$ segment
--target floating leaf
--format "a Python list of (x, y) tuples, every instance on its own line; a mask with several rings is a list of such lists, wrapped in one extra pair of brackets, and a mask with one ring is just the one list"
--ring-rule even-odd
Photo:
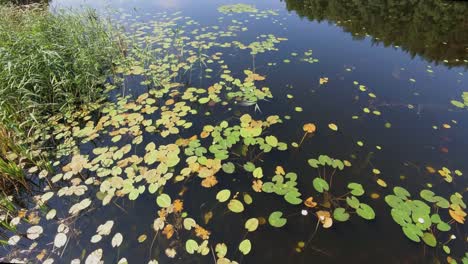
[(377, 178), (377, 184), (380, 186), (385, 188), (386, 186), (387, 188), (387, 183), (383, 180), (379, 178), (378, 180)]
[(327, 182), (321, 178), (318, 177), (313, 180), (313, 185), (314, 189), (321, 193), (322, 193), (329, 190), (329, 186)]
[(425, 200), (429, 202), (435, 202), (436, 200), (434, 198), (434, 194), (435, 196), (434, 192), (433, 192), (429, 190), (423, 190), (420, 192), (420, 196)]
[(396, 185), (393, 190), (396, 195), (402, 199), (406, 199), (411, 196), (409, 192), (405, 189), (403, 187), (397, 186)]
[(310, 133), (314, 133), (316, 130), (316, 126), (312, 123), (306, 123), (308, 124), (304, 124), (303, 129), (305, 132)]
[(269, 145), (273, 147), (276, 147), (278, 144), (278, 139), (274, 136), (273, 135), (265, 137), (265, 142)]
[(363, 218), (367, 220), (371, 220), (375, 218), (375, 213), (373, 209), (368, 205), (366, 204), (360, 203), (358, 208), (356, 210), (357, 214)]
[(420, 236), (424, 235), (423, 234), (421, 230), (413, 224), (408, 224), (402, 228), (405, 235), (411, 240), (415, 242), (419, 242), (421, 241)]
[(242, 254), (247, 255), (251, 250), (251, 245), (252, 247), (250, 240), (248, 239), (244, 239), (239, 245), (239, 249)]
[(313, 197), (308, 197), (310, 198), (307, 198), (304, 202), (305, 205), (310, 208), (313, 208), (317, 206), (317, 202), (315, 202), (313, 201)]
[(338, 130), (338, 126), (336, 124), (332, 123), (331, 122), (328, 126), (331, 130), (336, 131)]
[(333, 212), (333, 218), (338, 221), (343, 222), (347, 221), (348, 220), (350, 216), (346, 211), (344, 208), (338, 207), (340, 208), (336, 208)]
[(456, 210), (458, 211), (452, 210), (450, 208), (449, 212), (450, 216), (457, 222), (461, 224), (464, 224), (466, 213)]
[(222, 168), (224, 172), (230, 174), (234, 173), (235, 169), (235, 165), (231, 162), (227, 162), (222, 165)]
[(286, 194), (284, 197), (287, 202), (294, 205), (297, 205), (302, 203), (302, 199), (298, 198), (300, 195), (300, 193), (296, 191), (291, 191), (287, 193)]
[(197, 225), (194, 219), (190, 218), (185, 218), (183, 222), (183, 225), (186, 230), (190, 230)]
[[(224, 258), (224, 257), (227, 253), (227, 248), (226, 244), (222, 243), (218, 243), (217, 245), (216, 243), (215, 250), (216, 254), (218, 258)], [(219, 263), (219, 260), (218, 261)]]
[(245, 166), (243, 166), (245, 170), (249, 172), (253, 172), (255, 169), (255, 165), (251, 162), (247, 162), (247, 163), (243, 165)]
[(192, 239), (188, 239), (186, 242), (185, 246), (186, 250), (189, 254), (193, 254), (196, 250), (198, 250), (199, 247), (197, 242), (196, 241)]
[(164, 194), (159, 195), (156, 200), (157, 203), (159, 207), (165, 208), (169, 207), (172, 203), (171, 199), (169, 195), (162, 193)]
[(429, 246), (434, 247), (438, 244), (437, 243), (435, 236), (431, 233), (426, 232), (426, 233), (423, 234), (422, 238), (425, 243)]
[(447, 245), (445, 245), (442, 247), (444, 251), (446, 254), (450, 254), (451, 250), (450, 249)]
[(147, 235), (143, 234), (141, 235), (137, 238), (137, 239), (139, 243), (143, 243), (147, 238)]
[(364, 194), (364, 190), (362, 185), (357, 183), (349, 183), (347, 187), (351, 190), (351, 194), (355, 195), (356, 196), (360, 196)]
[(259, 222), (260, 221), (256, 218), (252, 218), (248, 219), (245, 223), (245, 227), (249, 232), (253, 232), (254, 231), (258, 228)]
[(360, 204), (359, 200), (355, 197), (353, 196), (349, 197), (346, 197), (346, 201), (349, 206), (355, 209), (359, 209), (358, 208)]
[(123, 237), (121, 233), (116, 233), (113, 237), (111, 243), (113, 248), (114, 247), (119, 247), (121, 244), (123, 240)]
[(219, 202), (223, 202), (227, 201), (230, 197), (231, 195), (231, 191), (227, 189), (225, 189), (220, 191), (219, 191), (216, 196), (216, 198)]
[(258, 179), (263, 177), (263, 171), (261, 167), (257, 167), (253, 172), (253, 175), (255, 178), (259, 178)]
[(459, 108), (464, 108), (465, 106), (466, 105), (462, 102), (455, 100), (451, 100), (451, 102), (450, 100), (451, 104)]
[(57, 235), (55, 237), (54, 242), (54, 246), (58, 248), (60, 248), (64, 246), (66, 244), (67, 238), (66, 234), (62, 233), (57, 233)]
[(283, 218), (282, 219), (283, 213), (279, 211), (274, 211), (276, 212), (271, 213), (268, 219), (268, 223), (269, 222), (271, 226), (279, 228), (283, 226), (287, 223), (287, 219)]
[(232, 199), (228, 204), (228, 208), (233, 212), (236, 213), (240, 213), (244, 211), (244, 206), (240, 201), (236, 199)]

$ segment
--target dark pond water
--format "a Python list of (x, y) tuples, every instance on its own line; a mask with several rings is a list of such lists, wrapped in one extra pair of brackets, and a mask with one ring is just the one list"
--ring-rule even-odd
[[(462, 101), (462, 93), (468, 90), (467, 76), (468, 56), (468, 2), (426, 0), (414, 1), (381, 0), (371, 1), (310, 0), (264, 1), (245, 1), (241, 3), (255, 5), (258, 10), (275, 10), (278, 15), (256, 20), (245, 13), (223, 15), (216, 10), (222, 5), (240, 3), (235, 1), (190, 0), (83, 1), (65, 0), (51, 2), (51, 8), (90, 6), (104, 13), (112, 9), (129, 16), (116, 15), (125, 25), (152, 20), (158, 12), (181, 12), (178, 16), (189, 17), (205, 26), (233, 24), (232, 20), (241, 21), (248, 30), (238, 34), (235, 39), (247, 43), (266, 33), (288, 39), (276, 45), (279, 50), (256, 55), (254, 62), (248, 51), (233, 48), (223, 50), (225, 63), (234, 74), (255, 67), (255, 72), (267, 78), (261, 84), (270, 88), (274, 98), (258, 102), (259, 111), (253, 106), (232, 105), (232, 110), (222, 106), (199, 109), (212, 113), (207, 117), (193, 117), (194, 126), (180, 133), (184, 138), (199, 133), (205, 124), (216, 124), (223, 120), (233, 120), (246, 113), (259, 120), (270, 115), (291, 116), (284, 123), (271, 128), (270, 132), (289, 145), (287, 152), (274, 151), (261, 156), (256, 162), (270, 178), (278, 165), (298, 174), (298, 185), (303, 197), (319, 197), (311, 182), (318, 172), (309, 166), (307, 160), (325, 154), (338, 159), (351, 161), (354, 166), (336, 174), (333, 184), (337, 194), (345, 194), (348, 182), (360, 182), (367, 190), (360, 200), (375, 209), (376, 219), (368, 221), (354, 215), (345, 223), (335, 222), (330, 229), (319, 228), (316, 233), (317, 217), (300, 215), (304, 205), (291, 206), (279, 195), (252, 192), (251, 174), (240, 169), (218, 181), (218, 185), (208, 189), (201, 187), (198, 180), (182, 184), (166, 185), (164, 192), (175, 198), (183, 187), (188, 189), (183, 196), (185, 211), (198, 222), (203, 222), (205, 213), (212, 211), (214, 216), (205, 227), (211, 231), (210, 246), (223, 241), (228, 246), (228, 259), (245, 263), (446, 263), (447, 254), (440, 247), (453, 233), (457, 238), (449, 243), (452, 257), (459, 261), (468, 250), (465, 224), (453, 223), (450, 232), (438, 232), (439, 245), (434, 248), (410, 241), (391, 217), (390, 208), (384, 201), (385, 196), (391, 194), (393, 186), (404, 186), (415, 197), (431, 183), (434, 192), (448, 199), (455, 191), (466, 195), (468, 167), (468, 111), (454, 106), (450, 100)], [(162, 263), (214, 263), (212, 253), (205, 256), (187, 254), (184, 249), (187, 236), (181, 234), (179, 239), (168, 241), (159, 235), (152, 248), (151, 243), (155, 233), (152, 227), (158, 208), (155, 203), (155, 195), (146, 193), (133, 202), (121, 197), (112, 205), (96, 209), (80, 217), (74, 226), (83, 233), (72, 239), (58, 262), (68, 262), (99, 247), (103, 249), (105, 262), (115, 263), (124, 256), (131, 263), (146, 263), (152, 258)], [(241, 214), (230, 213), (224, 204), (217, 203), (214, 196), (224, 188), (251, 195), (254, 202)], [(111, 219), (115, 221), (113, 230), (123, 233), (125, 240), (118, 250), (111, 248), (110, 243), (92, 244), (88, 240), (95, 234), (97, 225)], [(282, 211), (289, 221), (283, 228), (274, 228), (266, 224), (253, 233), (246, 234), (243, 222), (252, 217), (268, 217), (272, 211)], [(212, 78), (182, 79), (190, 86), (209, 88), (220, 77), (214, 73)], [(303, 135), (303, 125), (310, 122), (318, 127), (313, 137), (307, 137), (300, 148), (291, 147), (291, 142), (299, 142)], [(146, 91), (146, 87), (139, 85), (140, 79), (127, 79), (127, 94), (139, 95)], [(252, 243), (252, 251), (244, 257), (236, 248), (246, 236)], [(450, 184), (436, 172), (444, 167), (451, 169), (454, 179)], [(319, 62), (307, 63), (299, 59), (308, 49)], [(171, 140), (147, 136), (142, 146), (153, 141), (160, 145)], [(163, 251), (168, 247), (177, 248), (177, 255), (172, 260)], [(148, 234), (147, 242), (138, 243), (137, 239), (142, 234)], [(383, 189), (375, 181), (382, 178), (389, 186)], [(296, 248), (299, 241), (307, 242), (299, 254)], [(330, 123), (338, 125), (338, 132), (327, 128)], [(441, 210), (440, 214), (447, 222), (451, 216)], [(329, 82), (320, 85), (319, 79), (327, 77)], [(455, 176), (454, 169), (463, 172), (463, 176)], [(381, 196), (376, 199), (369, 197), (373, 192)], [(367, 88), (365, 93), (358, 88), (361, 84)], [(83, 152), (90, 151), (89, 146), (83, 146)], [(378, 169), (382, 174), (376, 175), (372, 169)], [(376, 98), (369, 97), (368, 93), (376, 94)], [(433, 174), (428, 167), (436, 169)], [(367, 107), (372, 113), (365, 113)]]

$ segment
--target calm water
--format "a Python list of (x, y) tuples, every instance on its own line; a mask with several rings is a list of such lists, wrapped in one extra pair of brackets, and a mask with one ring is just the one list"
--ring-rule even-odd
[[(297, 254), (295, 247), (299, 241), (307, 241), (316, 228), (316, 218), (299, 215), (304, 206), (290, 206), (278, 195), (252, 192), (251, 183), (241, 169), (211, 189), (200, 188), (199, 182), (189, 182), (183, 199), (186, 211), (195, 219), (201, 221), (205, 213), (212, 210), (215, 217), (206, 225), (211, 232), (210, 241), (227, 243), (229, 259), (250, 263), (420, 263), (445, 262), (446, 255), (440, 248), (434, 249), (408, 240), (390, 216), (390, 209), (382, 198), (393, 191), (378, 186), (375, 179), (383, 178), (389, 186), (404, 186), (415, 196), (431, 182), (436, 193), (448, 197), (456, 191), (466, 194), (468, 167), (468, 112), (450, 105), (451, 100), (460, 100), (463, 91), (468, 91), (466, 66), (468, 58), (468, 3), (430, 0), (418, 1), (352, 1), (296, 0), (242, 1), (256, 6), (259, 10), (274, 9), (279, 16), (256, 20), (245, 14), (223, 15), (216, 10), (221, 5), (239, 3), (235, 1), (189, 0), (76, 1), (65, 0), (51, 2), (51, 8), (90, 6), (104, 13), (111, 9), (130, 15), (127, 19), (147, 22), (158, 12), (181, 12), (181, 16), (188, 16), (203, 25), (222, 25), (236, 19), (249, 29), (235, 38), (248, 43), (263, 33), (289, 39), (276, 45), (279, 51), (260, 54), (255, 57), (256, 72), (267, 77), (263, 85), (270, 88), (274, 97), (268, 101), (259, 101), (260, 112), (251, 107), (234, 106), (231, 112), (220, 106), (209, 109), (213, 115), (199, 120), (191, 130), (182, 132), (182, 137), (198, 133), (206, 122), (215, 123), (247, 113), (258, 119), (274, 114), (292, 117), (273, 129), (275, 136), (288, 143), (301, 141), (303, 123), (314, 122), (317, 126), (316, 135), (306, 139), (300, 149), (290, 147), (287, 151), (267, 153), (259, 160), (267, 175), (273, 175), (274, 167), (280, 165), (299, 174), (298, 182), (304, 198), (316, 194), (311, 183), (315, 173), (306, 161), (324, 154), (353, 162), (353, 168), (335, 177), (334, 188), (345, 190), (349, 181), (361, 182), (367, 189), (362, 200), (375, 208), (376, 220), (368, 221), (355, 217), (345, 223), (338, 223), (330, 229), (320, 228), (303, 252)], [(110, 243), (102, 244), (105, 262), (114, 263), (124, 256), (132, 263), (145, 263), (154, 257), (161, 263), (213, 263), (213, 256), (200, 257), (183, 252), (185, 238), (171, 244), (163, 239), (157, 239), (151, 251), (150, 246), (154, 233), (152, 225), (156, 215), (155, 195), (144, 194), (135, 203), (121, 198), (115, 202), (120, 205), (99, 208), (81, 217), (76, 223), (83, 239), (72, 240), (59, 261), (65, 263), (97, 247), (88, 240), (95, 232), (96, 226), (110, 219), (115, 219), (114, 229), (122, 233), (126, 239), (118, 251), (111, 248)], [(276, 229), (266, 224), (247, 236), (254, 244), (251, 253), (242, 257), (236, 247), (244, 237), (243, 224), (248, 217), (266, 216), (277, 209), (289, 216), (286, 227)], [(231, 214), (214, 200), (216, 193), (226, 187), (252, 195), (254, 206), (249, 206), (243, 214)], [(252, 68), (252, 58), (247, 52), (234, 49), (225, 52), (225, 62), (233, 73)], [(453, 256), (461, 256), (468, 251), (466, 240), (466, 225), (458, 224), (440, 239), (443, 244), (450, 234), (457, 235), (457, 243), (451, 242)], [(447, 183), (437, 174), (429, 174), (427, 166), (437, 169), (444, 167), (461, 170), (466, 175), (454, 176), (453, 183)], [(302, 54), (309, 49), (319, 62), (310, 64), (299, 61), (292, 53)], [(135, 80), (129, 80), (128, 93), (138, 95), (146, 90)], [(170, 259), (164, 253), (164, 248), (182, 244), (175, 259)], [(207, 88), (215, 79), (193, 79), (189, 85)], [(168, 185), (164, 191), (174, 197), (181, 191), (181, 185)], [(372, 100), (352, 82), (364, 85), (378, 97)], [(363, 113), (365, 106), (380, 111), (380, 116)], [(142, 244), (135, 242), (140, 234), (148, 234), (148, 240)], [(326, 127), (330, 123), (338, 124), (339, 129), (336, 133)], [(328, 77), (328, 83), (320, 86), (319, 78)], [(370, 199), (370, 193), (379, 193), (380, 199)], [(383, 173), (377, 176), (372, 173), (374, 167)], [(294, 111), (297, 106), (304, 108), (302, 112)], [(357, 145), (358, 140), (364, 142), (363, 148)], [(444, 129), (442, 124), (449, 124), (452, 128)], [(151, 142), (153, 138), (145, 138), (145, 143)]]

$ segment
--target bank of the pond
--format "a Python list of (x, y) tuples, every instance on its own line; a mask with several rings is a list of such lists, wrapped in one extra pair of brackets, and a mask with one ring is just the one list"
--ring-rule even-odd
[(43, 150), (44, 146), (36, 141), (43, 133), (43, 128), (48, 126), (48, 121), (51, 116), (58, 113), (64, 114), (71, 113), (82, 105), (105, 99), (104, 84), (110, 73), (114, 62), (120, 56), (122, 47), (116, 41), (116, 30), (106, 21), (102, 19), (91, 9), (79, 12), (63, 11), (51, 14), (45, 5), (14, 6), (7, 3), (0, 6), (0, 208), (1, 222), (0, 235), (5, 231), (14, 231), (15, 227), (10, 224), (10, 220), (26, 207), (37, 189), (37, 178), (29, 178), (27, 169), (34, 168), (45, 173), (52, 171), (49, 157), (54, 149)]
[(63, 11), (56, 13), (48, 12), (47, 7), (39, 5), (21, 6), (23, 7), (5, 6), (0, 7), (0, 120), (8, 127), (15, 126), (28, 129), (44, 121), (47, 117), (56, 113), (70, 111), (82, 104), (94, 102), (102, 97), (103, 84), (111, 71), (112, 64), (120, 53), (120, 48), (115, 39), (115, 31), (109, 23), (102, 19), (91, 9), (79, 12)]

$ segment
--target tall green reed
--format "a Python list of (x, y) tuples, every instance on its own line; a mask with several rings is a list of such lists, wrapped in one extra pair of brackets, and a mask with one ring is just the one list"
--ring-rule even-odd
[(94, 10), (87, 10), (76, 13), (61, 11), (53, 14), (41, 6), (34, 6), (26, 8), (3, 6), (0, 10), (0, 121), (9, 126), (15, 126), (28, 129), (44, 121), (52, 114), (74, 110), (79, 105), (97, 100), (103, 96), (102, 86), (109, 74), (113, 63), (119, 55), (119, 48), (113, 37), (113, 30), (110, 24), (100, 19)]

